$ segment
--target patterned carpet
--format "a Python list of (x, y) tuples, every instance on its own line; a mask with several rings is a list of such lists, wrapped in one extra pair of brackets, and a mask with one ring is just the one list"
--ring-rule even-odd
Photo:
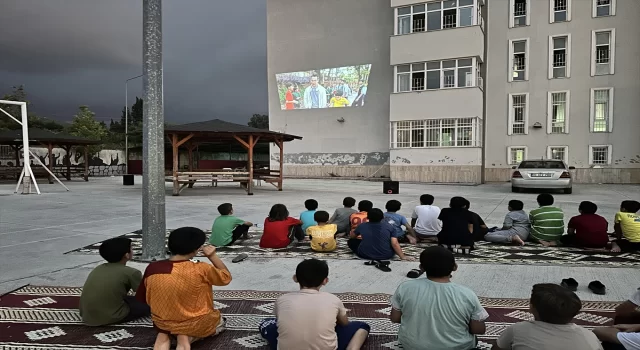
[[(584, 266), (595, 267), (640, 267), (640, 253), (615, 253), (599, 250), (584, 250), (575, 248), (555, 247), (544, 247), (538, 244), (529, 243), (521, 247), (494, 244), (487, 242), (477, 242), (475, 250), (469, 256), (457, 255), (457, 263), (492, 264), (528, 265)], [(265, 249), (259, 247), (261, 231), (253, 231), (253, 238), (245, 241), (239, 241), (233, 246), (217, 248), (219, 256), (228, 257), (234, 257), (241, 253), (245, 253), (251, 258), (285, 258), (314, 257), (324, 259), (358, 259), (347, 246), (345, 239), (338, 239), (338, 248), (332, 253), (317, 253), (311, 250), (309, 243), (294, 243), (287, 248), (277, 249)], [(136, 256), (141, 255), (142, 237), (141, 230), (123, 235), (133, 240), (133, 249)], [(420, 244), (416, 245), (402, 244), (405, 254), (416, 257), (430, 244)], [(97, 254), (101, 242), (68, 252), (74, 254)]]
[[(0, 298), (0, 349), (13, 350), (128, 349), (152, 349), (156, 334), (148, 318), (124, 324), (101, 327), (83, 327), (77, 308), (81, 288), (27, 286)], [(257, 331), (258, 322), (272, 314), (274, 300), (283, 292), (268, 292), (217, 290), (214, 297), (215, 305), (227, 319), (228, 329), (217, 337), (203, 340), (194, 344), (193, 349), (268, 349)], [(396, 339), (398, 326), (389, 322), (390, 307), (388, 303), (389, 296), (382, 294), (371, 295), (351, 293), (337, 294), (347, 307), (351, 319), (365, 321), (371, 325), (371, 334), (363, 349), (402, 349)], [(487, 324), (487, 333), (480, 338), (480, 349), (488, 349), (505, 328), (519, 321), (533, 319), (528, 310), (528, 300), (518, 299), (497, 299), (481, 298), (482, 303), (490, 315)], [(583, 309), (573, 322), (589, 328), (611, 324), (616, 302), (583, 302)]]

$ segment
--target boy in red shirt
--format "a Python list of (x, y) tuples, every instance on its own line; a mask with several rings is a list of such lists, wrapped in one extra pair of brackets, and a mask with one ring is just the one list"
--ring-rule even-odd
[(609, 244), (608, 229), (608, 223), (606, 219), (601, 216), (596, 214), (597, 206), (595, 203), (588, 201), (582, 201), (578, 208), (580, 215), (571, 218), (567, 226), (567, 235), (562, 236), (561, 241), (564, 246), (572, 246), (582, 248), (605, 248)]
[(289, 212), (285, 205), (281, 204), (276, 204), (271, 209), (269, 215), (265, 220), (263, 234), (260, 241), (260, 248), (286, 248), (295, 238), (299, 241), (302, 241), (306, 235), (302, 229), (302, 222), (295, 218), (289, 217)]

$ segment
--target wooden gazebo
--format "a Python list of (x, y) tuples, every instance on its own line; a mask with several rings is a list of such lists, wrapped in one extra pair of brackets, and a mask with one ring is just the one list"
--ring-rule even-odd
[[(48, 158), (49, 162), (48, 167), (51, 172), (55, 172), (53, 164), (54, 160), (52, 151), (54, 147), (62, 148), (66, 153), (68, 160), (64, 174), (67, 180), (71, 180), (71, 164), (70, 153), (72, 148), (80, 146), (84, 148), (84, 172), (83, 177), (85, 181), (88, 181), (89, 171), (88, 146), (101, 143), (98, 141), (92, 140), (64, 133), (55, 133), (48, 130), (29, 128), (29, 144), (32, 146), (40, 146), (48, 149)], [(22, 169), (20, 165), (20, 152), (23, 146), (22, 129), (16, 130), (8, 130), (0, 132), (0, 145), (9, 145), (15, 152), (15, 156), (16, 166), (4, 169), (14, 172), (17, 177)], [(49, 176), (49, 182), (53, 184), (53, 181)]]
[[(208, 121), (177, 125), (165, 126), (165, 134), (172, 147), (172, 153), (173, 159), (171, 176), (167, 176), (166, 180), (173, 183), (173, 195), (177, 196), (186, 187), (192, 187), (197, 182), (210, 182), (216, 185), (218, 181), (239, 182), (249, 195), (253, 194), (253, 180), (261, 180), (271, 184), (281, 191), (283, 182), (283, 153), (284, 143), (298, 139), (302, 137), (232, 123), (216, 119)], [(248, 157), (246, 169), (194, 169), (194, 161), (193, 152), (200, 144), (215, 143), (229, 143), (237, 142), (247, 150)], [(254, 148), (257, 143), (271, 143), (275, 143), (280, 150), (279, 165), (279, 170), (263, 169), (254, 169), (253, 162)], [(185, 147), (188, 153), (188, 171), (184, 172), (179, 171), (179, 150), (181, 146)]]

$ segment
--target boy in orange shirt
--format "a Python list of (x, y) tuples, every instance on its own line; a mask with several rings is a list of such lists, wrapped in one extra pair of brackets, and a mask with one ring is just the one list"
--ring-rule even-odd
[(373, 207), (373, 203), (367, 200), (363, 200), (358, 203), (358, 212), (350, 215), (350, 223), (351, 227), (350, 236), (355, 235), (355, 229), (362, 223), (368, 222), (368, 213)]

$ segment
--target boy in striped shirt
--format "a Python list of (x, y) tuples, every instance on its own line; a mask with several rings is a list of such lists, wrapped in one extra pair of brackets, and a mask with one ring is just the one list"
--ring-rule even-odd
[(553, 195), (544, 193), (537, 196), (537, 201), (540, 207), (530, 211), (531, 232), (530, 240), (538, 242), (545, 246), (555, 246), (559, 244), (560, 239), (564, 233), (565, 229), (564, 224), (564, 214), (562, 209), (553, 206), (554, 202)]

